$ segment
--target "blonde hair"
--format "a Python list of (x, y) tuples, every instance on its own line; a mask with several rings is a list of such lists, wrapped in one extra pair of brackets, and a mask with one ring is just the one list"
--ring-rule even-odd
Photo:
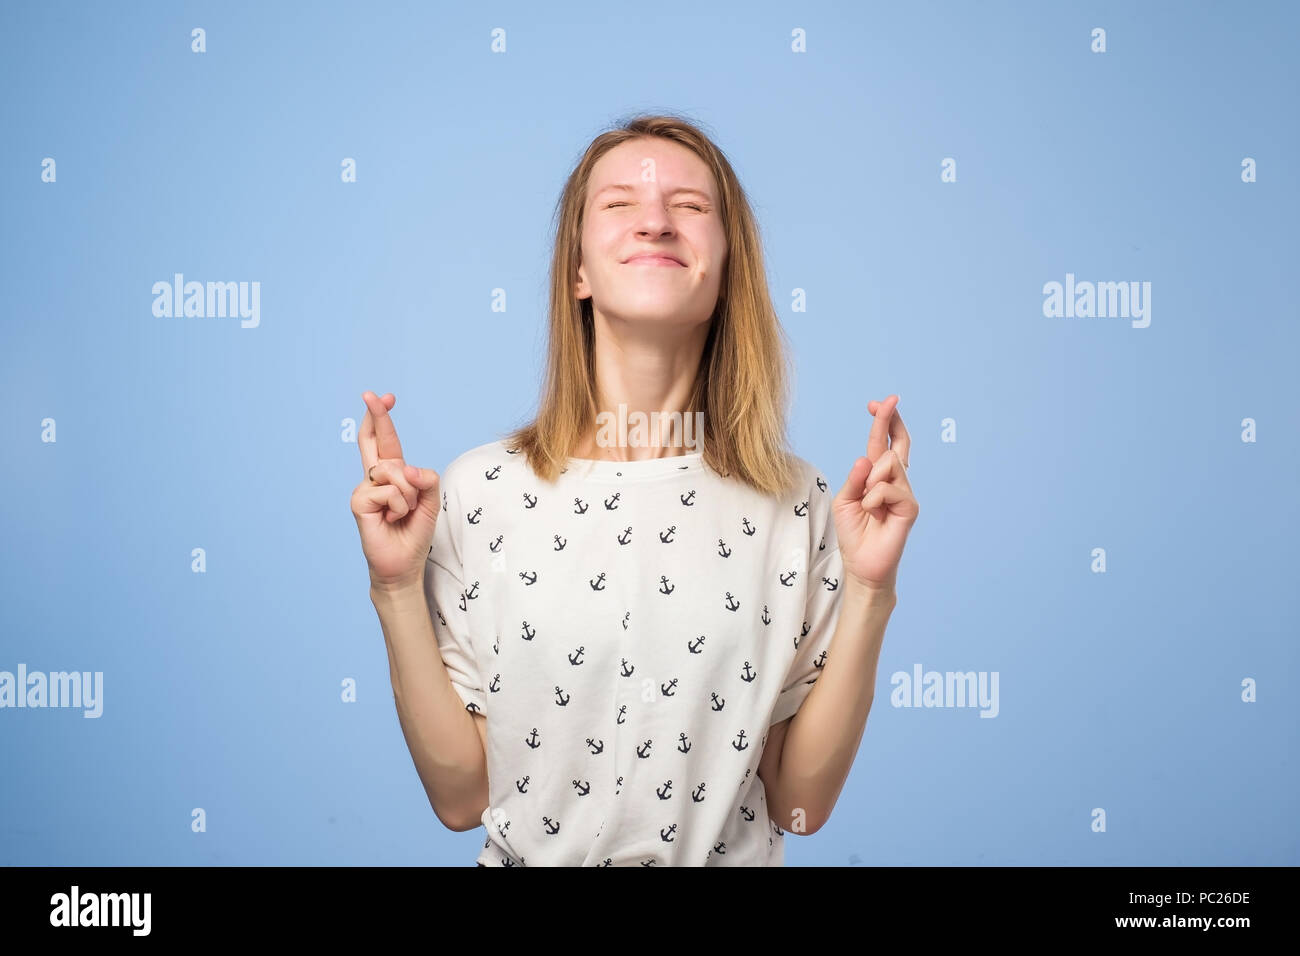
[(702, 461), (719, 474), (732, 475), (763, 493), (780, 494), (792, 486), (798, 471), (786, 443), (786, 407), (790, 377), (788, 344), (768, 291), (758, 225), (739, 180), (722, 151), (693, 123), (672, 115), (640, 115), (594, 138), (568, 179), (556, 208), (557, 223), (550, 278), (549, 333), (545, 374), (536, 418), (506, 435), (507, 444), (524, 453), (535, 474), (552, 483), (596, 419), (594, 336), (591, 299), (578, 300), (574, 291), (580, 258), (583, 215), (593, 165), (611, 149), (631, 140), (657, 137), (686, 146), (708, 166), (720, 190), (719, 210), (727, 240), (726, 264), (687, 413), (703, 412)]

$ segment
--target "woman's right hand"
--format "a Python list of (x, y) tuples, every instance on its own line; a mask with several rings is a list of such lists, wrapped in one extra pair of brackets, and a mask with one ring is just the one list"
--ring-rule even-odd
[(372, 587), (393, 590), (420, 583), (431, 546), (439, 510), (439, 479), (435, 470), (412, 467), (404, 462), (400, 444), (389, 411), (396, 402), (391, 392), (381, 398), (367, 390), (362, 397), (368, 407), (357, 438), (363, 466), (363, 478), (352, 494), (351, 505), (369, 567)]

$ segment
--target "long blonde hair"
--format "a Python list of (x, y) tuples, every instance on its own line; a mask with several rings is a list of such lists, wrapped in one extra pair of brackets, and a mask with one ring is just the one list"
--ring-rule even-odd
[(722, 151), (693, 123), (672, 115), (641, 115), (595, 137), (567, 181), (556, 208), (557, 224), (550, 279), (549, 332), (545, 377), (535, 419), (505, 435), (507, 444), (523, 452), (535, 474), (552, 483), (596, 420), (594, 336), (591, 299), (577, 299), (574, 290), (580, 258), (583, 215), (592, 168), (607, 151), (631, 140), (657, 136), (687, 147), (707, 164), (720, 188), (720, 212), (727, 240), (726, 266), (687, 412), (703, 411), (703, 462), (718, 473), (732, 476), (767, 494), (781, 494), (794, 484), (795, 466), (786, 442), (786, 409), (790, 376), (788, 343), (769, 294), (757, 222), (740, 182)]

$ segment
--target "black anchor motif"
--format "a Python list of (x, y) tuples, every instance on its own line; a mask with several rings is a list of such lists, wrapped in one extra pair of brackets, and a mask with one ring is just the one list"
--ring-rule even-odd
[(595, 579), (589, 579), (589, 585), (593, 591), (600, 591), (605, 589), (604, 580), (606, 576), (604, 572), (599, 572)]
[(702, 653), (701, 646), (705, 640), (705, 636), (702, 635), (698, 638), (687, 642), (688, 650), (693, 654), (697, 654)]
[(530, 780), (530, 775), (525, 775), (525, 776), (516, 780), (515, 784), (518, 792), (521, 793), (526, 793), (528, 784)]
[(743, 669), (742, 678), (745, 682), (751, 682), (756, 679), (758, 673), (752, 670), (751, 665), (749, 661), (745, 661)]
[(621, 545), (625, 545), (629, 543), (632, 530), (631, 525), (619, 535), (617, 539)]
[(676, 526), (672, 525), (665, 531), (659, 533), (659, 539), (664, 543), (671, 543), (673, 533), (676, 531)]
[(563, 692), (559, 685), (555, 685), (555, 689), (556, 699), (555, 703), (560, 706), (565, 706), (569, 703), (571, 696)]
[(711, 692), (710, 696), (713, 703), (711, 706), (713, 711), (716, 712), (722, 710), (725, 705), (725, 698), (720, 698), (716, 692)]
[(825, 537), (824, 534), (819, 545), (819, 551), (825, 550)]
[(658, 589), (660, 593), (667, 595), (671, 594), (675, 589), (675, 585), (670, 585), (666, 576), (661, 576), (661, 587)]
[(478, 524), (482, 512), (482, 508), (478, 506), (473, 512), (467, 513), (466, 517), (469, 524)]
[(531, 585), (535, 583), (538, 577), (537, 573), (534, 571), (530, 571), (526, 572), (519, 572), (519, 577), (524, 580), (526, 585)]
[(679, 496), (681, 503), (685, 506), (693, 506), (694, 502), (693, 499), (695, 495), (694, 488), (687, 493)]
[(692, 791), (692, 800), (696, 803), (703, 802), (704, 798), (702, 795), (705, 789), (705, 783), (701, 782), (698, 786), (695, 791)]
[(675, 693), (675, 687), (678, 681), (678, 678), (673, 678), (668, 682), (661, 685), (661, 694), (664, 696), (673, 696)]
[(493, 648), (494, 654), (499, 654), (500, 635), (497, 635), (494, 641)]
[(526, 620), (522, 622), (522, 628), (521, 637), (525, 640), (532, 640), (536, 634), (535, 630), (531, 628)]
[(592, 754), (594, 755), (603, 752), (604, 747), (603, 740), (594, 743), (592, 738), (589, 737), (585, 739), (587, 745), (592, 748)]
[(839, 582), (838, 578), (830, 579), (823, 576), (822, 581), (826, 586), (826, 590), (832, 592), (838, 588)]
[(611, 511), (617, 509), (619, 499), (622, 493), (617, 492), (610, 498), (604, 499), (604, 505), (606, 509)]
[(628, 625), (628, 620), (630, 616), (630, 611), (625, 613), (622, 623), (623, 629), (627, 631)]
[(445, 618), (442, 614), (440, 610), (435, 605), (435, 610), (437, 614), (439, 620), (442, 625), (446, 627), (447, 623)]
[(816, 484), (820, 491), (825, 492), (827, 488), (827, 484), (819, 474), (816, 479)]
[(478, 704), (474, 702), (469, 702), (471, 703), (466, 704), (465, 709), (472, 713), (476, 713), (481, 709)]
[(575, 778), (572, 782), (572, 784), (577, 791), (579, 796), (586, 796), (590, 791), (590, 787), (589, 783), (581, 782)]
[(588, 509), (588, 505), (582, 502), (580, 498), (576, 497), (574, 499), (575, 506), (574, 511), (575, 514), (585, 514)]
[(616, 722), (618, 724), (622, 724), (625, 722), (625, 718), (627, 707), (626, 705), (620, 705)]
[(661, 839), (665, 842), (673, 842), (673, 835), (677, 827), (677, 823), (673, 823), (669, 827), (660, 829), (660, 833)]
[(652, 866), (656, 865), (656, 860), (652, 858), (640, 861), (642, 866)]
[(535, 507), (537, 503), (537, 497), (526, 492), (524, 492), (522, 496), (525, 502), (524, 509), (531, 509)]
[(794, 581), (797, 576), (797, 571), (792, 571), (787, 574), (783, 573), (779, 576), (780, 582), (785, 586), (792, 587)]
[(569, 654), (568, 657), (569, 662), (573, 665), (580, 665), (583, 661), (580, 659), (585, 649), (585, 645), (581, 645), (575, 652)]
[(724, 603), (727, 608), (732, 611), (737, 611), (740, 605), (735, 599), (729, 591), (725, 595), (726, 599)]
[(749, 743), (745, 739), (745, 732), (743, 729), (738, 732), (737, 740), (732, 740), (732, 745), (737, 751), (741, 751), (749, 747)]
[(748, 822), (752, 822), (755, 817), (754, 811), (742, 805), (739, 809), (743, 818)]
[(519, 448), (507, 447), (506, 450), (508, 454), (516, 454), (519, 452)]
[(496, 553), (500, 548), (503, 536), (499, 534), (494, 541), (489, 543), (489, 548), (491, 552)]
[(660, 800), (664, 800), (671, 799), (671, 794), (667, 791), (671, 790), (672, 784), (671, 779), (666, 781), (662, 786), (656, 789), (656, 793)]
[(629, 668), (628, 663), (626, 658), (621, 658), (621, 674), (625, 677), (631, 676), (634, 670), (634, 667)]
[(718, 543), (719, 547), (718, 554), (723, 557), (726, 558), (730, 556), (732, 552), (726, 545), (723, 539), (719, 538)]
[(636, 751), (639, 757), (644, 759), (649, 757), (652, 743), (651, 739), (647, 739), (644, 744), (637, 747)]
[(608, 857), (596, 866), (600, 867), (605, 867), (612, 866), (612, 859)]
[(748, 536), (753, 536), (757, 530), (756, 526), (751, 525), (747, 517), (743, 519), (743, 532)]
[(445, 489), (442, 493), (442, 510), (445, 512), (447, 508), (447, 497)]
[(805, 516), (808, 511), (808, 501), (805, 501), (793, 508), (795, 516)]
[(494, 480), (498, 478), (502, 467), (499, 464), (492, 467), (492, 468), (485, 472), (485, 477), (489, 480)]
[(537, 749), (540, 745), (538, 730), (534, 726), (529, 737), (525, 738), (525, 741), (531, 749)]
[[(623, 777), (621, 775), (617, 777), (616, 784), (616, 795), (619, 795), (621, 792), (621, 785), (623, 781)], [(603, 823), (602, 826), (603, 829)]]
[(560, 830), (560, 825), (558, 821), (552, 821), (549, 817), (543, 816), (542, 818), (547, 834), (554, 835)]
[(771, 618), (769, 614), (767, 605), (765, 604), (763, 607), (763, 612), (761, 616), (762, 622), (766, 625), (770, 624)]
[(686, 733), (682, 731), (679, 735), (679, 742), (676, 749), (683, 754), (688, 753), (692, 748), (693, 744), (690, 743)]
[(814, 661), (814, 665), (819, 668), (822, 668), (827, 655), (827, 650), (823, 649)]
[(494, 693), (499, 691), (500, 678), (501, 674), (497, 672), (488, 686), (489, 691)]
[(724, 841), (720, 841), (713, 846), (713, 852), (716, 852), (720, 855), (725, 855), (725, 850), (726, 844)]
[(562, 539), (560, 535), (556, 533), (553, 537), (555, 544), (554, 550), (558, 552), (564, 549), (567, 544), (567, 539)]
[(803, 620), (801, 628), (800, 637), (805, 636), (809, 633), (810, 629), (810, 624), (807, 620)]

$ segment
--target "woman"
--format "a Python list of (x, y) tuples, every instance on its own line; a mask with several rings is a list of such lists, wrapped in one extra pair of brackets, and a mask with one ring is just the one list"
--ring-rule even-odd
[(782, 865), (784, 832), (813, 833), (829, 818), (858, 747), (872, 700), (878, 654), (895, 598), (896, 568), (918, 508), (904, 469), (911, 443), (892, 396), (867, 406), (874, 419), (867, 448), (835, 495), (818, 469), (785, 449), (786, 370), (779, 321), (768, 295), (756, 223), (738, 179), (721, 151), (697, 128), (676, 117), (641, 117), (594, 140), (565, 185), (553, 258), (547, 374), (537, 418), (505, 438), (472, 448), (437, 473), (405, 464), (389, 412), (396, 399), (368, 392), (359, 443), (366, 475), (352, 498), (388, 652), (398, 714), (414, 760), (438, 818), (451, 829), (487, 828), (479, 865)]

